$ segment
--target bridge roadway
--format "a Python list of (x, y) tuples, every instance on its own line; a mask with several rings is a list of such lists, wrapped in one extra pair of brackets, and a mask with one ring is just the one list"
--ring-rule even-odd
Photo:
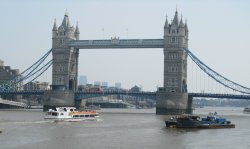
[(110, 40), (74, 40), (69, 42), (68, 44), (71, 48), (72, 47), (79, 49), (101, 49), (124, 48), (164, 48), (164, 39), (124, 39), (114, 38)]
[[(107, 91), (103, 92), (76, 92), (75, 95), (75, 99), (78, 100), (86, 98), (96, 97), (110, 95), (125, 95), (141, 97), (153, 99), (155, 100), (156, 94), (156, 92), (137, 92), (119, 91)], [(189, 97), (193, 98), (194, 97), (214, 98), (218, 98), (233, 99), (243, 99), (250, 100), (250, 95), (244, 95), (226, 94), (221, 94), (203, 93), (188, 93)], [(34, 91), (0, 91), (0, 95), (43, 95), (45, 91), (43, 90), (38, 90)]]
[(17, 107), (21, 107), (26, 108), (28, 107), (28, 105), (22, 102), (13, 101), (7, 100), (3, 100), (5, 99), (0, 98), (0, 104), (9, 105)]

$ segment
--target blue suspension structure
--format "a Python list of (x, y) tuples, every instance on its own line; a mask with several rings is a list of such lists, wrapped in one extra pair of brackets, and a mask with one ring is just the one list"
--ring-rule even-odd
[[(33, 81), (43, 74), (52, 64), (53, 60), (51, 60), (44, 65), (42, 67), (41, 65), (46, 59), (52, 51), (52, 49), (51, 49), (37, 61), (32, 65), (24, 71), (19, 75), (12, 78), (7, 82), (3, 84), (0, 84), (0, 90), (6, 91), (13, 90), (17, 90), (27, 84)], [(31, 80), (24, 84), (22, 84), (23, 82), (24, 81), (28, 79), (32, 79)]]
[(224, 77), (218, 73), (216, 72), (205, 64), (199, 59), (188, 49), (185, 48), (183, 49), (193, 61), (194, 62), (198, 65), (198, 67), (202, 70), (208, 75), (216, 81), (222, 85), (233, 90), (234, 91), (235, 91), (246, 94), (250, 94), (250, 88), (245, 87), (228, 79)]

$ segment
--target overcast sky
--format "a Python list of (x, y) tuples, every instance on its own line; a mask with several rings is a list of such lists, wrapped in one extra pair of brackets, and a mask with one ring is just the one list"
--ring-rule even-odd
[[(180, 0), (176, 1), (170, 0), (39, 0), (1, 0), (0, 11), (0, 39), (1, 43), (0, 50), (0, 59), (4, 60), (5, 64), (21, 71), (27, 68), (37, 60), (51, 48), (52, 29), (55, 17), (58, 26), (61, 24), (66, 8), (68, 12), (71, 24), (75, 26), (78, 20), (80, 32), (80, 39), (84, 40), (91, 39), (109, 39), (115, 36), (120, 37), (120, 39), (128, 38), (132, 39), (163, 38), (163, 27), (167, 14), (169, 21), (173, 18), (177, 5), (179, 13), (187, 20), (189, 29), (189, 49), (194, 53), (209, 66), (228, 78), (243, 85), (250, 87), (250, 0)], [(107, 81), (111, 86), (116, 82), (121, 82), (123, 88), (130, 88), (134, 85), (142, 85), (144, 90), (156, 90), (156, 86), (163, 86), (163, 49), (91, 49), (87, 50), (81, 49), (79, 57), (79, 75), (86, 75), (90, 84), (96, 81)], [(51, 71), (40, 79), (45, 80), (51, 80)], [(188, 85), (190, 86), (190, 73)]]

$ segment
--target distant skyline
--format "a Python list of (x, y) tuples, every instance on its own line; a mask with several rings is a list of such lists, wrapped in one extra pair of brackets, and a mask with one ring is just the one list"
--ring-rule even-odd
[[(192, 0), (187, 1), (183, 0), (171, 1), (173, 0), (107, 0), (103, 1), (99, 0), (76, 0), (72, 1), (62, 0), (45, 0), (41, 1), (35, 0), (1, 0), (0, 13), (1, 21), (0, 28), (1, 36), (0, 59), (3, 60), (5, 65), (11, 66), (12, 69), (18, 69), (22, 72), (49, 50), (52, 46), (52, 29), (55, 18), (58, 26), (59, 26), (67, 9), (71, 25), (76, 26), (78, 21), (80, 32), (80, 39), (84, 40), (91, 39), (109, 39), (116, 36), (122, 39), (137, 39), (163, 38), (163, 27), (167, 16), (169, 23), (174, 16), (176, 5), (180, 15), (182, 14), (183, 20), (187, 19), (189, 30), (189, 49), (210, 67), (231, 80), (245, 86), (250, 87), (250, 37), (250, 1), (246, 0), (206, 0), (202, 1)], [(88, 82), (93, 82), (97, 80), (105, 81), (110, 83), (121, 82), (123, 88), (130, 88), (135, 85), (142, 86), (145, 91), (149, 90), (154, 91), (158, 87), (163, 86), (163, 49), (81, 49), (79, 57), (79, 75), (83, 74), (88, 76)], [(51, 81), (51, 69), (39, 79), (39, 81)], [(188, 86), (191, 83), (189, 74)], [(190, 73), (191, 66), (187, 65)]]

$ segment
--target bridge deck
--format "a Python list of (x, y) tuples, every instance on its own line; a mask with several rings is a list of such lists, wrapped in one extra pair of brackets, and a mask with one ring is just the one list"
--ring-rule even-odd
[(205, 93), (189, 93), (187, 94), (191, 97), (197, 97), (212, 98), (218, 98), (233, 99), (246, 99), (250, 100), (250, 95), (244, 95), (228, 94), (221, 94)]
[(164, 48), (164, 39), (120, 39), (112, 39), (110, 40), (80, 40), (70, 41), (69, 46), (74, 47), (80, 49), (105, 49), (116, 48)]
[(4, 104), (9, 105), (20, 107), (24, 107), (24, 108), (28, 107), (27, 104), (23, 103), (24, 102), (19, 102), (15, 101), (5, 100), (0, 98), (0, 104)]
[[(155, 92), (129, 92), (113, 91), (111, 92), (107, 91), (105, 92), (76, 92), (75, 95), (78, 98), (76, 99), (81, 99), (82, 97), (89, 96), (98, 96), (113, 95), (117, 94), (124, 95), (138, 96), (149, 97), (151, 98), (156, 96), (157, 93)], [(235, 99), (245, 99), (250, 100), (250, 95), (245, 95), (227, 94), (222, 94), (204, 93), (188, 93), (189, 97), (197, 97), (212, 98), (216, 98)], [(0, 95), (43, 95), (45, 91), (41, 90), (38, 90), (34, 91), (0, 91)]]

